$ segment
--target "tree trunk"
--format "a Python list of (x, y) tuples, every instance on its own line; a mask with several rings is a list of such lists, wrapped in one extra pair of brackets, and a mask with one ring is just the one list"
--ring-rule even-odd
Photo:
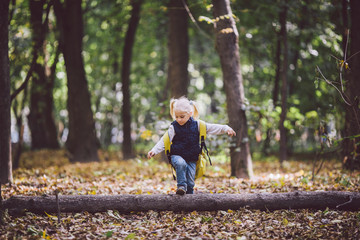
[(355, 0), (351, 0), (350, 3), (351, 18), (350, 41), (350, 53), (351, 57), (349, 60), (350, 72), (347, 76), (347, 81), (348, 80), (345, 91), (352, 103), (352, 106), (346, 105), (345, 126), (345, 137), (343, 144), (343, 152), (345, 167), (349, 169), (360, 169), (360, 110), (359, 106), (360, 94), (360, 23), (360, 1)]
[(287, 51), (288, 53), (287, 38), (287, 31), (286, 27), (287, 13), (287, 0), (284, 5), (280, 14), (281, 35), (283, 46), (283, 59), (281, 65), (281, 84), (282, 82), (281, 91), (281, 110), (279, 126), (280, 134), (280, 164), (287, 160), (287, 142), (286, 129), (284, 123), (286, 119), (287, 111), (287, 76), (288, 60)]
[(236, 131), (237, 135), (233, 144), (230, 149), (231, 159), (231, 175), (240, 178), (248, 178), (253, 176), (252, 163), (250, 152), (249, 141), (247, 132), (248, 130), (245, 112), (244, 91), (240, 65), (240, 61), (238, 41), (238, 31), (237, 31), (230, 6), (229, 0), (213, 0), (213, 4), (214, 18), (220, 20), (215, 22), (216, 40), (216, 49), (220, 57), (223, 75), (225, 92), (227, 101), (227, 108), (230, 126)]
[(169, 28), (168, 39), (168, 81), (170, 85), (170, 93), (171, 97), (178, 98), (187, 95), (188, 91), (189, 81), (188, 68), (189, 58), (189, 54), (188, 25), (188, 15), (184, 6), (182, 0), (170, 0), (168, 7)]
[[(23, 147), (23, 140), (24, 126), (22, 120), (22, 113), (20, 113), (18, 117), (14, 113), (15, 116), (17, 129), (19, 134), (19, 138), (17, 143), (15, 144), (16, 145), (12, 144), (12, 159), (13, 157), (12, 164), (13, 170), (19, 168), (20, 162), (20, 158), (22, 153)], [(16, 110), (13, 107), (13, 112), (15, 113)]]
[[(276, 42), (275, 63), (276, 73), (275, 71), (274, 86), (272, 92), (273, 107), (275, 110), (275, 107), (279, 105), (279, 87), (280, 83), (281, 63), (281, 54), (282, 50), (281, 31), (277, 32), (276, 33)], [(264, 141), (262, 151), (264, 155), (268, 155), (268, 152), (270, 147), (271, 135), (273, 131), (273, 127), (269, 127), (266, 131), (266, 137)], [(279, 20), (281, 17), (281, 12), (279, 15)]]
[[(73, 212), (105, 212), (108, 210), (116, 210), (122, 213), (138, 212), (151, 210), (158, 211), (211, 211), (246, 208), (264, 210), (295, 209), (317, 209), (322, 210), (327, 208), (332, 209), (357, 211), (360, 210), (360, 193), (356, 192), (350, 192), (324, 191), (322, 192), (291, 192), (287, 193), (229, 194), (195, 194), (180, 196), (175, 194), (135, 195), (63, 195), (59, 195), (59, 209), (61, 213)], [(8, 199), (3, 202), (4, 209), (8, 209), (10, 214), (21, 214), (27, 211), (40, 214), (49, 213), (57, 213), (57, 207), (56, 196), (48, 196), (14, 196)]]
[(348, 0), (342, 0), (342, 23), (343, 25), (342, 42), (343, 56), (348, 56), (348, 54), (349, 50), (347, 44), (349, 36), (348, 33), (349, 28), (348, 17), (349, 17), (348, 12)]
[[(272, 93), (272, 98), (274, 107), (277, 106), (278, 106), (279, 90), (280, 77), (281, 67), (281, 54), (282, 50), (281, 31), (279, 32), (277, 32), (276, 47), (275, 65), (276, 69), (276, 73), (274, 81), (274, 87)], [(279, 20), (281, 17), (280, 15)]]
[(0, 3), (0, 185), (5, 183), (12, 182), (12, 164), (11, 160), (10, 127), (11, 122), (10, 113), (10, 85), (8, 47), (8, 27), (9, 5), (9, 0), (2, 0)]
[[(215, 77), (211, 72), (211, 65), (206, 61), (204, 61), (199, 63), (199, 71), (201, 76), (203, 76), (205, 86), (204, 87), (203, 91), (208, 94), (211, 100), (210, 107), (211, 113), (218, 113), (218, 108), (217, 108), (219, 105), (218, 100), (215, 96)], [(198, 33), (194, 40), (196, 45), (196, 48), (201, 56), (205, 56), (206, 54), (208, 45), (203, 43), (203, 39)]]
[[(40, 149), (45, 148), (56, 149), (60, 147), (57, 139), (57, 133), (53, 115), (53, 96), (52, 92), (54, 83), (51, 77), (54, 73), (51, 73), (49, 67), (46, 66), (47, 61), (40, 65), (37, 60), (35, 64), (32, 76), (32, 81), (30, 101), (30, 113), (28, 117), (32, 140), (32, 149)], [(34, 54), (36, 52), (38, 57), (44, 60), (47, 60), (46, 53), (46, 44), (45, 39), (47, 31), (47, 19), (43, 24), (42, 17), (43, 19), (45, 0), (37, 1), (31, 0), (30, 3), (31, 22), (33, 37)], [(50, 9), (48, 5), (48, 11)]]
[(133, 157), (133, 153), (131, 135), (131, 110), (130, 101), (131, 103), (130, 94), (130, 74), (131, 66), (132, 50), (135, 40), (135, 36), (140, 17), (140, 11), (142, 0), (131, 0), (132, 9), (131, 18), (130, 17), (128, 28), (126, 35), (125, 40), (123, 51), (122, 70), (121, 77), (122, 75), (122, 84), (123, 102), (122, 109), (123, 131), (124, 135), (122, 148), (124, 159), (128, 159)]
[(59, 0), (55, 0), (55, 6), (56, 16), (59, 23), (61, 36), (60, 37), (63, 42), (63, 52), (67, 74), (68, 100), (67, 104), (69, 119), (69, 133), (66, 146), (70, 153), (70, 161), (75, 162), (87, 162), (99, 160), (97, 151), (99, 147), (99, 143), (96, 137), (95, 125), (91, 108), (90, 95), (87, 83), (82, 55), (82, 48), (83, 26), (81, 0), (65, 0), (64, 7)]
[[(299, 89), (301, 89), (302, 85), (300, 87), (298, 84), (297, 78), (299, 74), (298, 71), (298, 61), (300, 57), (301, 57), (300, 52), (302, 49), (302, 44), (308, 45), (311, 38), (310, 39), (307, 35), (309, 34), (304, 34), (306, 37), (303, 40), (301, 35), (299, 35), (296, 37), (295, 42), (294, 40), (289, 48), (288, 46), (288, 52), (291, 52), (292, 54), (291, 60), (287, 62), (289, 66), (289, 62), (294, 66), (294, 68), (291, 72), (291, 73), (288, 77), (288, 95), (291, 96)], [(310, 0), (304, 0), (302, 4), (301, 4), (299, 21), (298, 25), (299, 33), (302, 34), (305, 30), (310, 28), (309, 24), (309, 18), (308, 16), (312, 14), (309, 10), (310, 2)]]

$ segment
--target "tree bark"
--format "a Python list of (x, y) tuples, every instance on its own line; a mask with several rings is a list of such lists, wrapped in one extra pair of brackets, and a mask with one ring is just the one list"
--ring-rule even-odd
[[(54, 73), (50, 72), (50, 68), (47, 66), (46, 47), (45, 37), (48, 30), (48, 20), (42, 21), (44, 10), (45, 0), (37, 1), (31, 0), (30, 3), (31, 22), (33, 37), (34, 54), (44, 60), (41, 65), (37, 60), (34, 66), (34, 70), (32, 76), (32, 80), (30, 102), (30, 113), (28, 117), (32, 141), (31, 143), (32, 149), (41, 149), (45, 148), (56, 149), (60, 147), (57, 139), (57, 132), (53, 115), (53, 96), (52, 92), (54, 83), (52, 76)], [(47, 11), (49, 11), (50, 7), (48, 2)]]
[(97, 151), (99, 147), (99, 142), (96, 136), (95, 125), (91, 108), (90, 95), (87, 83), (82, 55), (82, 48), (83, 26), (81, 0), (66, 0), (63, 4), (58, 0), (54, 1), (57, 20), (60, 27), (60, 44), (62, 44), (62, 49), (64, 57), (67, 74), (68, 100), (67, 104), (69, 119), (69, 133), (66, 146), (70, 153), (70, 162), (90, 162), (99, 160)]
[(128, 28), (126, 35), (125, 40), (123, 51), (122, 70), (121, 77), (122, 75), (122, 84), (123, 102), (122, 109), (123, 131), (123, 143), (122, 148), (124, 159), (128, 159), (133, 157), (133, 153), (131, 135), (131, 117), (130, 80), (130, 76), (132, 53), (132, 49), (135, 41), (135, 37), (136, 31), (140, 18), (140, 12), (142, 0), (131, 0), (132, 9), (131, 18), (130, 17)]
[(348, 17), (349, 19), (348, 10), (348, 0), (342, 0), (342, 27), (343, 31), (342, 36), (342, 42), (343, 56), (348, 56), (349, 49), (348, 48), (347, 44), (349, 36), (348, 32), (349, 28)]
[(182, 0), (170, 0), (168, 7), (169, 28), (168, 39), (168, 80), (170, 87), (170, 93), (171, 97), (178, 98), (187, 95), (188, 91), (189, 81), (188, 68), (189, 58), (189, 54), (188, 25), (188, 15), (184, 6)]
[[(281, 66), (281, 54), (282, 50), (281, 31), (279, 32), (277, 32), (276, 47), (276, 51), (275, 62), (276, 72), (274, 82), (274, 87), (272, 93), (272, 98), (274, 107), (278, 106), (279, 91)], [(279, 20), (281, 17), (280, 15)]]
[[(151, 210), (158, 211), (211, 211), (246, 208), (264, 210), (295, 209), (332, 209), (358, 211), (360, 208), (360, 193), (356, 192), (350, 192), (325, 191), (321, 192), (291, 192), (287, 193), (227, 194), (196, 194), (180, 196), (175, 194), (137, 195), (66, 195), (59, 195), (59, 209), (61, 213), (72, 212), (82, 212), (86, 211), (91, 213), (100, 212), (104, 212), (108, 210), (116, 210), (122, 213), (138, 212)], [(14, 196), (2, 202), (4, 209), (8, 209), (10, 214), (20, 214), (26, 211), (42, 214), (45, 212), (50, 213), (57, 213), (57, 209), (56, 196)]]
[[(211, 100), (210, 107), (211, 113), (215, 113), (219, 112), (217, 107), (219, 106), (218, 100), (215, 96), (215, 77), (211, 72), (211, 65), (206, 61), (204, 61), (199, 63), (199, 71), (204, 80), (205, 85), (203, 91), (208, 94)], [(200, 34), (196, 34), (194, 41), (196, 45), (196, 48), (201, 56), (206, 56), (207, 49), (208, 45), (203, 43), (203, 38), (201, 38)]]
[(229, 0), (213, 0), (214, 19), (218, 19), (215, 24), (216, 38), (216, 49), (220, 57), (223, 75), (229, 121), (230, 126), (236, 131), (237, 135), (230, 149), (231, 159), (231, 175), (240, 178), (251, 178), (253, 175), (252, 162), (249, 143), (247, 122), (245, 112), (245, 98), (242, 75), (241, 76), (239, 49), (238, 42), (238, 33), (231, 11)]
[[(281, 30), (280, 32), (276, 32), (276, 42), (275, 57), (274, 61), (276, 70), (275, 74), (273, 90), (272, 91), (272, 95), (273, 107), (275, 110), (275, 107), (279, 105), (278, 98), (279, 100), (279, 89), (280, 83), (281, 63), (282, 42)], [(267, 155), (269, 150), (270, 145), (271, 135), (273, 131), (272, 127), (269, 127), (266, 131), (266, 138), (265, 138), (263, 146), (262, 151), (265, 155)], [(281, 18), (281, 13), (279, 13), (279, 21)]]
[(280, 136), (280, 164), (287, 160), (287, 142), (286, 129), (284, 123), (286, 119), (287, 111), (287, 93), (288, 89), (287, 84), (288, 54), (287, 37), (286, 20), (287, 22), (287, 1), (283, 5), (280, 15), (280, 20), (281, 30), (280, 34), (282, 41), (283, 46), (283, 50), (282, 55), (283, 57), (281, 65), (281, 106), (281, 111), (279, 124)]
[(10, 126), (11, 122), (10, 111), (10, 107), (11, 103), (10, 98), (10, 79), (8, 49), (8, 28), (9, 6), (9, 0), (0, 1), (0, 185), (5, 183), (12, 182), (12, 163), (11, 159)]
[(359, 103), (360, 99), (360, 28), (360, 1), (350, 0), (350, 7), (351, 23), (350, 34), (350, 53), (349, 60), (350, 72), (346, 75), (348, 80), (345, 92), (352, 104), (351, 106), (345, 105), (346, 112), (345, 115), (345, 137), (343, 144), (343, 148), (344, 166), (349, 169), (360, 169), (360, 121), (360, 107)]

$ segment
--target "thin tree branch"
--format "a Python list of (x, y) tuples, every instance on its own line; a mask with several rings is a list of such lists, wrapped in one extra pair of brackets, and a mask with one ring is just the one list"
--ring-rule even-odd
[(59, 195), (58, 197), (59, 193), (59, 190), (57, 189), (55, 190), (56, 198), (56, 204), (57, 210), (58, 220), (58, 224), (61, 224), (60, 215), (60, 210), (59, 199)]
[(11, 0), (11, 5), (12, 3), (13, 7), (10, 11), (9, 16), (8, 23), (10, 26), (10, 23), (13, 17), (15, 10), (16, 0)]
[(349, 39), (350, 30), (348, 28), (347, 35), (346, 43), (344, 57), (344, 62), (347, 62), (348, 58), (347, 60), (347, 51), (348, 47)]
[[(353, 103), (347, 101), (350, 101), (346, 94), (342, 91), (341, 91), (330, 81), (325, 77), (318, 66), (317, 65), (317, 69), (319, 73), (320, 73), (322, 77), (326, 82), (327, 83), (335, 88), (339, 93), (343, 100), (348, 106), (352, 107), (352, 109), (354, 112), (354, 116), (355, 116), (358, 128), (360, 129), (360, 122), (356, 113), (356, 109), (355, 109), (359, 100), (358, 100), (356, 96)], [(353, 56), (356, 54), (352, 55)], [(342, 87), (342, 84), (341, 85)]]
[(36, 63), (37, 57), (37, 51), (35, 51), (34, 54), (30, 67), (30, 68), (23, 83), (22, 83), (20, 87), (13, 92), (10, 97), (10, 101), (14, 101), (13, 100), (20, 92), (26, 88), (29, 81), (31, 77)]
[(351, 59), (351, 58), (360, 53), (360, 51), (357, 52), (350, 56), (347, 60)]
[(349, 197), (349, 201), (346, 202), (338, 205), (337, 204), (336, 208), (339, 208), (345, 205), (350, 204), (353, 200), (353, 199), (350, 195)]
[(46, 11), (46, 15), (43, 25), (44, 29), (48, 24), (50, 10), (53, 4), (54, 4), (53, 0), (50, 0), (47, 6)]
[(191, 12), (186, 3), (185, 0), (182, 0), (182, 2), (190, 18), (199, 31), (203, 34), (208, 38), (212, 40), (214, 39), (210, 36), (204, 31), (203, 31), (197, 23)]
[(347, 51), (349, 39), (349, 29), (348, 32), (346, 42), (344, 55), (344, 59), (342, 63), (340, 64), (340, 68), (339, 77), (341, 85), (342, 92), (344, 92), (344, 88), (342, 76), (343, 74), (343, 67), (347, 62)]
[(50, 77), (49, 77), (51, 81), (51, 86), (54, 86), (55, 76), (56, 66), (59, 61), (59, 57), (61, 53), (61, 51), (60, 46), (58, 46), (55, 53), (55, 56), (53, 64), (50, 67)]
[(325, 81), (327, 83), (335, 88), (339, 93), (343, 100), (347, 105), (352, 106), (352, 103), (349, 103), (348, 100), (344, 99), (346, 98), (344, 97), (349, 98), (341, 91), (330, 81), (325, 77), (318, 66), (317, 65), (317, 69), (319, 73), (320, 73), (322, 77)]
[[(38, 57), (38, 51), (42, 44), (42, 42), (37, 42), (34, 47), (33, 59), (32, 60), (29, 71), (28, 72), (24, 81), (19, 88), (14, 91), (14, 93), (12, 93), (10, 97), (10, 101), (12, 101), (20, 92), (26, 88), (29, 81), (31, 77), (34, 70), (35, 65)], [(47, 23), (48, 25), (49, 15), (50, 9), (53, 4), (53, 0), (50, 0), (47, 6), (46, 11), (46, 17), (42, 25), (43, 30), (45, 27), (46, 29)], [(46, 31), (43, 31), (43, 34), (46, 34)]]

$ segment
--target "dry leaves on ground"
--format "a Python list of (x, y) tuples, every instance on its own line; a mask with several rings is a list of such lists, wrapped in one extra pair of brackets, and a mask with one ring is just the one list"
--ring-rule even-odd
[[(0, 227), (0, 233), (1, 239), (111, 239), (156, 239), (160, 238), (171, 239), (354, 239), (360, 238), (360, 212), (351, 212), (335, 211), (327, 209), (323, 211), (313, 210), (284, 210), (271, 212), (254, 210), (244, 208), (236, 211), (196, 212), (150, 212), (142, 213), (120, 214), (116, 211), (110, 211), (103, 213), (90, 214), (86, 212), (74, 214), (66, 214), (62, 212), (59, 225), (57, 217), (46, 213), (39, 215), (28, 213), (19, 217), (9, 215), (5, 212), (5, 225)], [(94, 194), (164, 194), (173, 193), (176, 187), (176, 182), (172, 180), (169, 164), (141, 159), (136, 159), (129, 161), (118, 161), (112, 160), (95, 163), (71, 164), (59, 160), (59, 162), (52, 160), (52, 166), (48, 167), (43, 165), (39, 168), (35, 167), (30, 169), (22, 168), (15, 171), (13, 184), (3, 186), (2, 194), (5, 199), (15, 195), (40, 195), (44, 194), (53, 195), (56, 189), (63, 195)], [(318, 176), (311, 182), (311, 165), (304, 162), (286, 162), (281, 170), (277, 162), (254, 162), (255, 176), (252, 180), (229, 178), (229, 164), (218, 164), (214, 156), (214, 166), (209, 167), (205, 177), (196, 181), (196, 192), (217, 193), (287, 192), (296, 190), (313, 191), (319, 190), (360, 191), (360, 172), (344, 172), (341, 168), (341, 164), (334, 162), (327, 162)], [(43, 154), (49, 158), (51, 155)]]

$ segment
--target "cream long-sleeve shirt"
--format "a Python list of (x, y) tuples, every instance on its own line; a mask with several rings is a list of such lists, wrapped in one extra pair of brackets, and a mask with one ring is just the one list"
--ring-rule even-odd
[[(207, 135), (218, 135), (226, 133), (227, 131), (232, 129), (231, 127), (227, 125), (215, 124), (206, 123), (206, 131)], [(162, 136), (161, 138), (157, 143), (151, 150), (155, 155), (165, 150), (164, 142)], [(171, 142), (175, 135), (176, 134), (173, 126), (171, 124), (168, 130), (168, 131), (170, 142)], [(200, 124), (198, 124), (198, 127), (200, 127)]]

